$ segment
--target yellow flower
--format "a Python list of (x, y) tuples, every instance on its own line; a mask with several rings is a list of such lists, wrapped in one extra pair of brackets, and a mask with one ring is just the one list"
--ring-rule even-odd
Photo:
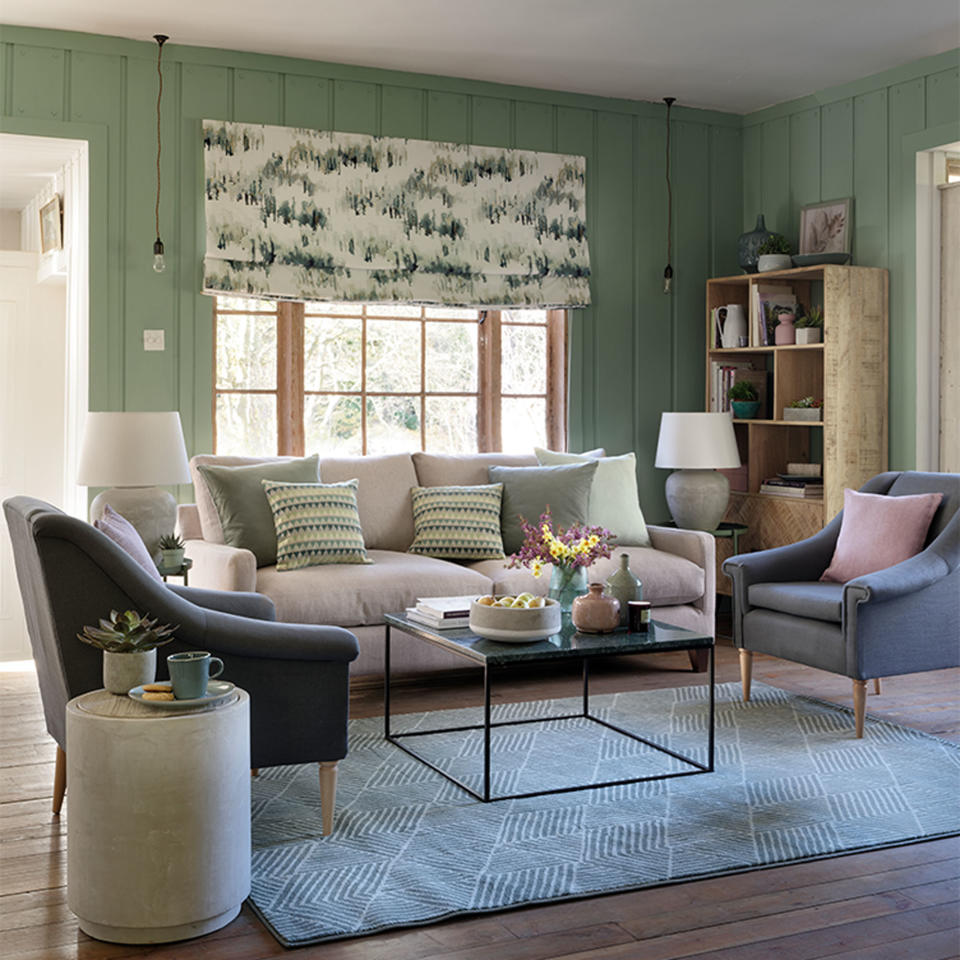
[(531, 569), (533, 576), (538, 578), (541, 576), (543, 567), (542, 561), (538, 559), (534, 559), (532, 562)]

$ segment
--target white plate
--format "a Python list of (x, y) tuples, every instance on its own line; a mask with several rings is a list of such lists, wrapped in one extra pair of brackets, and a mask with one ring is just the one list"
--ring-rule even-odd
[(149, 707), (154, 707), (162, 710), (175, 711), (213, 705), (229, 697), (235, 691), (235, 686), (232, 682), (213, 679), (208, 681), (207, 693), (204, 697), (169, 701), (144, 700), (143, 696), (144, 692), (142, 685), (132, 688), (128, 693), (129, 697)]

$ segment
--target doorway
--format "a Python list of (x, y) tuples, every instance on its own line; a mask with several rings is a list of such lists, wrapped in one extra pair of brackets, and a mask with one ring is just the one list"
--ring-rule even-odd
[[(88, 150), (87, 141), (0, 133), (0, 408), (0, 500), (23, 493), (40, 498), (76, 516), (86, 515), (86, 491), (76, 484), (77, 459), (88, 402), (88, 358), (89, 214)], [(31, 656), (6, 524), (0, 522), (0, 661), (27, 659)]]

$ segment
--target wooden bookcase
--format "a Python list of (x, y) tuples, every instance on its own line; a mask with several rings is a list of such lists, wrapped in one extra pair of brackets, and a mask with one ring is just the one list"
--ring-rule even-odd
[[(731, 503), (724, 519), (749, 525), (739, 544), (742, 552), (789, 544), (814, 534), (842, 508), (844, 487), (858, 488), (870, 477), (887, 469), (888, 401), (888, 273), (885, 269), (853, 266), (820, 266), (707, 280), (706, 291), (706, 409), (710, 409), (712, 361), (727, 363), (749, 362), (754, 370), (766, 372), (767, 406), (752, 420), (733, 420), (745, 474), (732, 483)], [(788, 284), (801, 304), (824, 306), (823, 341), (818, 345), (758, 346), (754, 329), (750, 329), (750, 346), (725, 349), (714, 345), (713, 308), (739, 302), (749, 319), (754, 284)], [(789, 461), (822, 462), (824, 491), (823, 499), (796, 499), (759, 494), (762, 480), (785, 471)], [(824, 399), (821, 422), (785, 421), (782, 410), (790, 401), (809, 395)], [(729, 580), (719, 572), (719, 563), (729, 555), (730, 540), (718, 540), (718, 592), (729, 593)]]

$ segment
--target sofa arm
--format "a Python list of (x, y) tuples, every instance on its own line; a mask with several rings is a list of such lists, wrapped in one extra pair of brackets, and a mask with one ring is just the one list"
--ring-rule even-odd
[(704, 571), (704, 595), (691, 605), (702, 611), (712, 620), (715, 608), (716, 578), (716, 544), (712, 534), (702, 531), (648, 525), (652, 548), (679, 556), (692, 562)]
[(194, 504), (179, 504), (177, 508), (177, 514), (176, 529), (183, 540), (202, 540), (203, 536), (198, 507)]
[(262, 594), (250, 592), (210, 590), (201, 588), (168, 584), (168, 588), (184, 599), (198, 606), (208, 609), (262, 621), (276, 621), (275, 606), (270, 598)]
[(187, 540), (185, 544), (185, 556), (193, 561), (190, 578), (194, 585), (205, 589), (250, 592), (256, 592), (256, 560), (252, 551), (223, 544), (212, 543), (202, 540)]

